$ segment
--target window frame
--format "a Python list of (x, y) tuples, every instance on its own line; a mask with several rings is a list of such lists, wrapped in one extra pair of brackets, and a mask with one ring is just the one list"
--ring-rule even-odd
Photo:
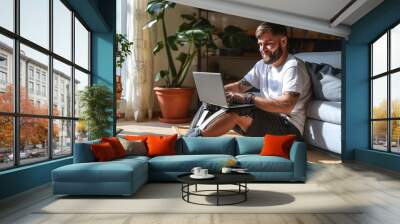
[[(388, 28), (374, 39), (368, 44), (369, 48), (369, 147), (370, 150), (384, 152), (394, 154), (400, 154), (400, 152), (393, 152), (392, 149), (392, 125), (391, 125), (393, 121), (400, 121), (400, 117), (392, 117), (392, 102), (391, 93), (392, 89), (391, 82), (392, 76), (399, 72), (400, 72), (400, 67), (395, 68), (391, 70), (391, 50), (392, 52), (391, 43), (391, 30), (397, 26), (400, 25), (400, 21), (397, 21)], [(377, 79), (382, 77), (386, 77), (387, 95), (387, 103), (386, 108), (387, 112), (385, 118), (373, 118), (373, 81)], [(387, 53), (386, 51), (387, 58), (386, 71), (382, 73), (376, 74), (374, 77), (373, 70), (373, 44), (386, 34), (387, 36)], [(386, 136), (387, 134), (386, 143), (386, 151), (374, 148), (373, 123), (377, 121), (386, 121)]]
[[(53, 24), (54, 19), (53, 16), (53, 0), (48, 0), (49, 4), (49, 48), (47, 49), (27, 39), (20, 35), (20, 0), (13, 0), (14, 19), (14, 30), (12, 31), (0, 26), (0, 35), (13, 39), (13, 53), (12, 73), (14, 81), (14, 112), (0, 112), (0, 116), (11, 116), (13, 119), (13, 142), (14, 164), (10, 167), (0, 168), (0, 171), (8, 170), (44, 162), (55, 159), (59, 159), (72, 156), (73, 155), (75, 139), (75, 124), (79, 117), (75, 117), (75, 108), (72, 107), (70, 116), (59, 116), (53, 115), (53, 58), (71, 67), (71, 100), (73, 106), (75, 102), (75, 91), (74, 87), (75, 77), (75, 68), (89, 76), (89, 81), (88, 85), (92, 86), (91, 57), (92, 44), (91, 43), (92, 31), (78, 14), (72, 8), (65, 0), (59, 0), (67, 9), (71, 11), (71, 15), (70, 22), (72, 27), (71, 34), (71, 59), (67, 59), (53, 51), (53, 31), (54, 33)], [(45, 93), (48, 98), (48, 111), (46, 115), (20, 113), (20, 108), (20, 68), (21, 61), (20, 50), (20, 44), (22, 44), (48, 56), (49, 61), (48, 66), (47, 83), (45, 88), (48, 93)], [(20, 151), (20, 119), (25, 117), (30, 118), (46, 118), (48, 123), (48, 129), (47, 144), (48, 155), (42, 161), (21, 164)], [(71, 122), (71, 153), (67, 155), (53, 157), (54, 148), (52, 142), (53, 122), (57, 120), (65, 120)], [(88, 53), (89, 61), (88, 70), (75, 63), (75, 27), (74, 23), (76, 17), (88, 32)], [(33, 79), (30, 79), (29, 68), (27, 63), (27, 68), (26, 81), (32, 80), (34, 84), (38, 83), (42, 83), (41, 76), (42, 72), (40, 72), (39, 80), (36, 81), (36, 69), (33, 70)], [(37, 95), (42, 97), (42, 94)]]

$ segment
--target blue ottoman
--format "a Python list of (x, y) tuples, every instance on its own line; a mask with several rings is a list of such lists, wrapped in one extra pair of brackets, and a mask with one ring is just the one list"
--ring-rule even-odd
[(148, 178), (148, 168), (147, 157), (128, 157), (123, 159), (113, 161), (103, 162), (76, 163), (60, 167), (52, 171), (53, 187), (53, 193), (56, 194), (81, 195), (131, 195), (136, 192), (139, 188), (147, 182)]

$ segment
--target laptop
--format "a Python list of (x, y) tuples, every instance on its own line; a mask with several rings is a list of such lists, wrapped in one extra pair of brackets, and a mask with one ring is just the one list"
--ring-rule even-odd
[(198, 94), (201, 101), (210, 104), (218, 106), (229, 109), (240, 108), (251, 107), (255, 104), (229, 104), (226, 97), (223, 84), (221, 75), (220, 73), (202, 72), (193, 72), (193, 75)]

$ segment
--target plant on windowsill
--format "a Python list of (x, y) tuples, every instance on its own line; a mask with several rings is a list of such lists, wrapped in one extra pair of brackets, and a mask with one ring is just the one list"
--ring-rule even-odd
[[(166, 58), (168, 63), (168, 69), (164, 69), (158, 72), (155, 76), (155, 81), (163, 80), (165, 83), (165, 87), (155, 87), (154, 90), (157, 96), (160, 106), (162, 114), (161, 122), (172, 123), (183, 123), (190, 120), (189, 111), (192, 99), (194, 88), (182, 87), (184, 81), (191, 67), (193, 60), (203, 46), (215, 47), (212, 40), (211, 35), (214, 29), (207, 19), (193, 15), (181, 15), (183, 22), (175, 33), (168, 35), (166, 27), (166, 13), (168, 9), (175, 7), (175, 3), (162, 0), (150, 0), (147, 5), (147, 13), (151, 15), (152, 19), (143, 28), (150, 28), (156, 24), (161, 23), (162, 31), (162, 40), (158, 41), (153, 50), (153, 54), (157, 54), (164, 49), (166, 54)], [(173, 55), (174, 51), (180, 52), (174, 60)], [(180, 63), (177, 67), (175, 63)]]
[(79, 105), (82, 109), (81, 118), (87, 127), (88, 137), (89, 140), (92, 140), (107, 136), (111, 136), (109, 131), (112, 126), (112, 118), (113, 114), (112, 110), (113, 106), (113, 100), (112, 93), (108, 87), (102, 84), (94, 84), (94, 85), (87, 87), (79, 93)]

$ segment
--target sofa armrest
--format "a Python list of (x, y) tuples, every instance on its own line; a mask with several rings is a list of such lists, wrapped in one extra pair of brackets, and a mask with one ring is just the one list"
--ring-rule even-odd
[(80, 143), (76, 143), (74, 144), (73, 163), (78, 163), (95, 162), (96, 160), (91, 150), (91, 146), (92, 144), (96, 144), (100, 142), (99, 140), (94, 140), (96, 141), (84, 142)]
[(290, 152), (290, 159), (293, 163), (293, 175), (294, 181), (305, 181), (306, 179), (307, 165), (307, 157), (306, 146), (305, 142), (295, 141), (292, 146)]

